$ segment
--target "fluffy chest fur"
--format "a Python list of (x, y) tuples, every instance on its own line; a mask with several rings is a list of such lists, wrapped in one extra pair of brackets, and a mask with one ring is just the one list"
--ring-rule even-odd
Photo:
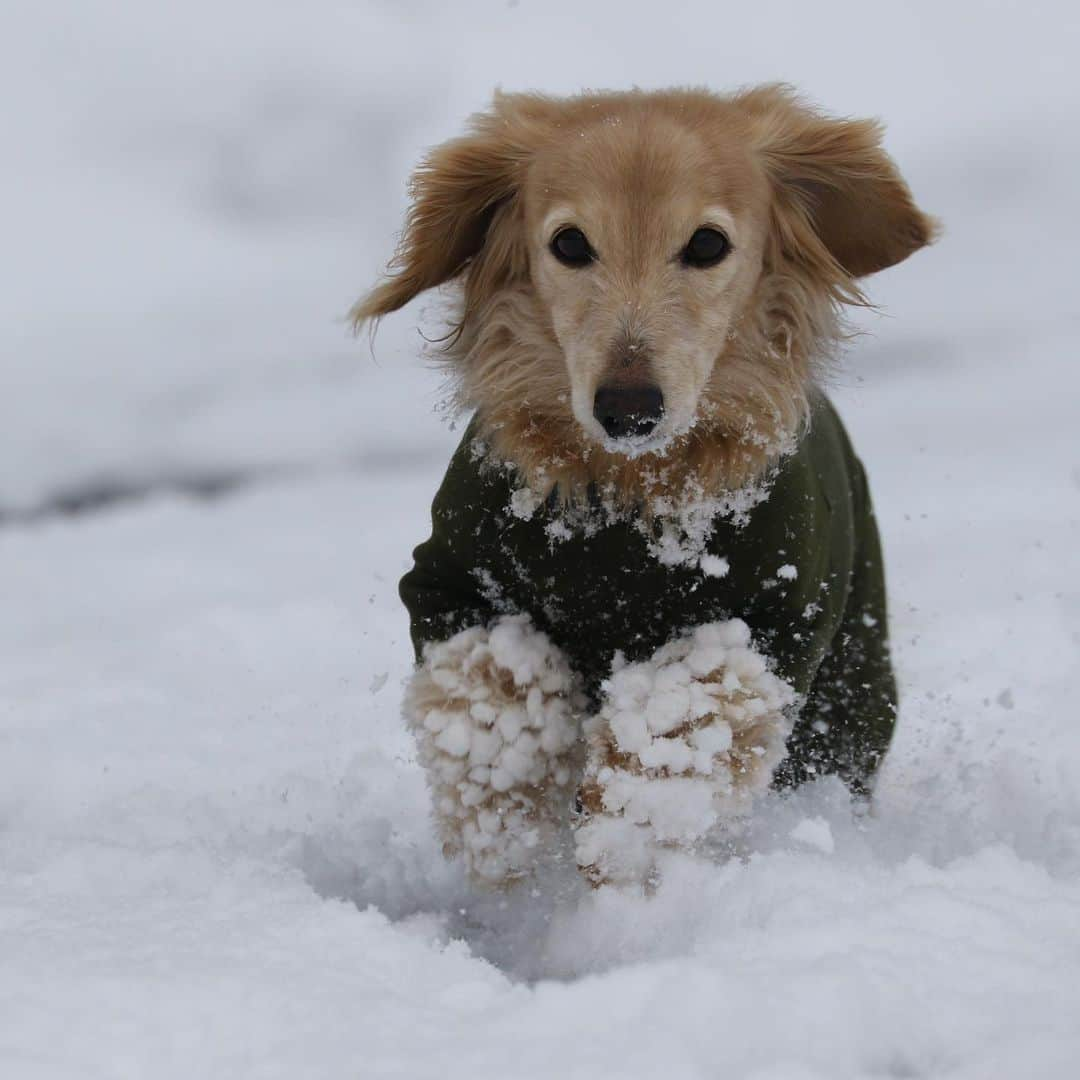
[(577, 832), (577, 861), (592, 882), (649, 878), (657, 851), (674, 842), (694, 846), (719, 819), (732, 820), (770, 782), (786, 786), (823, 772), (839, 773), (857, 792), (867, 790), (890, 739), (896, 714), (880, 551), (864, 474), (833, 409), (815, 387), (842, 334), (841, 307), (864, 302), (858, 279), (893, 265), (930, 241), (935, 225), (916, 207), (873, 122), (830, 119), (775, 85), (724, 97), (693, 90), (592, 94), (561, 101), (533, 95), (500, 96), (463, 137), (434, 150), (414, 176), (413, 201), (391, 275), (354, 308), (356, 325), (392, 312), (429, 288), (456, 281), (459, 304), (443, 353), (460, 405), (476, 415), (432, 505), (432, 532), (401, 584), (418, 660), (405, 708), (430, 775), (447, 851), (463, 851), (478, 875), (500, 881), (527, 872), (545, 823), (556, 824), (580, 749), (575, 723), (588, 747), (575, 801), (590, 817)]

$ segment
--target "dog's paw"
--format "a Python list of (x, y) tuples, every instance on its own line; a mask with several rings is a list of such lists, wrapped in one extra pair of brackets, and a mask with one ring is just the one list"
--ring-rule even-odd
[(576, 858), (581, 869), (593, 884), (646, 882), (654, 875), (656, 856), (663, 847), (691, 850), (716, 826), (744, 815), (754, 797), (768, 787), (773, 771), (783, 756), (795, 694), (790, 685), (772, 672), (765, 657), (753, 648), (749, 628), (740, 619), (704, 625), (660, 648), (648, 661), (618, 665), (605, 683), (603, 708), (586, 724), (587, 754), (584, 778), (577, 794), (581, 820), (576, 832)]
[(405, 717), (416, 735), (420, 760), (427, 770), (433, 792), (435, 815), (446, 856), (462, 855), (472, 877), (488, 885), (502, 885), (528, 874), (545, 839), (554, 829), (559, 810), (567, 802), (575, 751), (579, 748), (579, 719), (584, 707), (579, 681), (559, 649), (524, 616), (503, 616), (488, 628), (476, 627), (462, 631), (445, 642), (428, 646), (406, 694)]

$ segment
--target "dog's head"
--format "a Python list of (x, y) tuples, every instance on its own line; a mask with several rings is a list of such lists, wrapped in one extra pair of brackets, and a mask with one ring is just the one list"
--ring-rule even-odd
[(425, 290), (457, 278), (464, 284), (459, 322), (447, 348), (466, 405), (477, 408), (488, 435), (541, 486), (607, 479), (626, 484), (680, 461), (731, 483), (766, 464), (805, 416), (807, 388), (837, 334), (839, 304), (863, 302), (856, 279), (897, 263), (930, 241), (934, 224), (915, 207), (907, 187), (880, 145), (880, 129), (874, 122), (829, 119), (803, 105), (785, 88), (766, 87), (726, 98), (696, 91), (586, 95), (561, 101), (533, 95), (498, 96), (491, 111), (474, 118), (470, 134), (435, 149), (414, 177), (412, 206), (391, 276), (353, 309), (357, 324), (397, 309)]

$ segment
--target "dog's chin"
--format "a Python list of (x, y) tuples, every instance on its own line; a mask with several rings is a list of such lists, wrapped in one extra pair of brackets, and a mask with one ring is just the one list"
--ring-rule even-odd
[(665, 418), (653, 431), (643, 435), (614, 438), (608, 435), (597, 421), (590, 419), (590, 423), (580, 425), (589, 442), (598, 446), (608, 454), (633, 460), (651, 455), (659, 456), (668, 452), (694, 425), (696, 417), (692, 414), (681, 422), (675, 417)]
[(675, 433), (657, 430), (646, 435), (615, 438), (605, 435), (599, 443), (606, 453), (631, 459), (635, 459), (651, 455), (660, 455), (669, 449), (676, 437)]

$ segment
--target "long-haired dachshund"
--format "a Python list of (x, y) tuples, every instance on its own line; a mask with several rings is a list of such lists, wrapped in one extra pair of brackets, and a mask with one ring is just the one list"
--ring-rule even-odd
[(474, 415), (433, 504), (433, 530), (401, 584), (419, 662), (405, 699), (447, 854), (462, 853), (473, 876), (498, 885), (523, 877), (573, 828), (578, 863), (592, 882), (648, 882), (665, 847), (689, 850), (746, 815), (758, 793), (834, 772), (865, 798), (895, 728), (896, 690), (889, 659), (882, 560), (865, 473), (819, 384), (843, 334), (843, 305), (865, 303), (859, 280), (901, 261), (931, 241), (934, 230), (881, 145), (877, 123), (824, 117), (782, 87), (768, 86), (724, 97), (697, 90), (588, 94), (563, 100), (534, 95), (500, 95), (463, 136), (435, 149), (415, 173), (406, 228), (389, 276), (353, 309), (357, 325), (396, 310), (427, 289), (454, 281), (461, 301), (444, 350), (460, 405)]

